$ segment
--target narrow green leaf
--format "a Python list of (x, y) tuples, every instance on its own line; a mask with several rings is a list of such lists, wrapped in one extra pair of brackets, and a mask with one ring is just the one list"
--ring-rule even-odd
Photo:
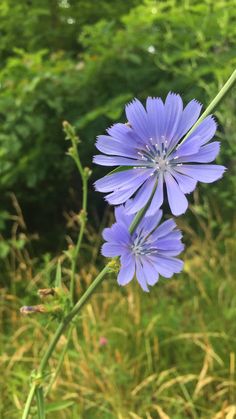
[(62, 287), (61, 272), (61, 265), (60, 261), (58, 261), (56, 273), (55, 283), (55, 287), (60, 288)]
[(36, 392), (37, 409), (38, 419), (45, 419), (45, 412), (44, 399), (43, 388), (41, 387), (37, 387)]
[(74, 401), (69, 400), (71, 401), (66, 400), (68, 401), (60, 401), (51, 403), (46, 405), (45, 408), (46, 413), (57, 411), (68, 408), (74, 404)]

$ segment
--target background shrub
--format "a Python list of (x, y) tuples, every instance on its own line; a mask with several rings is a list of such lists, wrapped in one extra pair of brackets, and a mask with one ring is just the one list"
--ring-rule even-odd
[[(29, 227), (44, 232), (50, 230), (50, 234), (62, 231), (64, 223), (62, 214), (71, 202), (76, 209), (80, 200), (79, 181), (65, 154), (66, 148), (62, 131), (62, 122), (65, 118), (75, 125), (82, 139), (81, 152), (83, 161), (91, 166), (95, 137), (115, 121), (125, 121), (123, 111), (125, 103), (135, 96), (144, 100), (147, 95), (165, 96), (169, 90), (181, 93), (185, 102), (194, 97), (206, 106), (235, 67), (236, 24), (236, 11), (233, 1), (180, 1), (170, 0), (158, 2), (149, 0), (121, 2), (117, 0), (112, 2), (101, 1), (97, 8), (92, 1), (54, 1), (20, 2), (17, 6), (13, 0), (4, 0), (0, 7), (1, 42), (0, 47), (1, 62), (0, 117), (1, 124), (0, 139), (0, 191), (2, 198), (2, 206), (7, 207), (5, 198), (9, 191), (13, 191), (22, 205)], [(219, 123), (218, 135), (222, 141), (222, 150), (219, 161), (230, 168), (224, 180), (207, 189), (208, 198), (219, 203), (220, 208), (231, 213), (236, 204), (234, 191), (236, 186), (235, 161), (236, 144), (235, 97), (232, 93), (216, 113)], [(104, 204), (100, 196), (93, 194), (92, 202), (102, 209)], [(102, 169), (94, 168), (94, 178), (106, 172)]]

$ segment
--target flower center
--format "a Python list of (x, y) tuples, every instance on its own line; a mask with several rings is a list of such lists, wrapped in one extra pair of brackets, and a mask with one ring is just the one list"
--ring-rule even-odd
[(131, 246), (131, 248), (132, 252), (136, 255), (142, 255), (146, 253), (145, 250), (145, 244), (144, 239), (141, 232), (139, 232), (136, 237), (135, 237), (133, 242)]
[(136, 256), (150, 254), (156, 252), (156, 249), (153, 249), (150, 245), (149, 239), (145, 237), (142, 235), (142, 231), (140, 231), (135, 238), (131, 246), (130, 246), (132, 251), (135, 255)]
[(145, 145), (145, 148), (141, 149), (138, 153), (139, 157), (144, 163), (147, 167), (153, 167), (155, 170), (164, 172), (165, 171), (166, 171), (170, 163), (168, 156), (167, 142), (163, 136), (161, 144), (159, 144), (152, 138), (149, 139), (148, 144)]
[(142, 245), (134, 244), (132, 245), (131, 246), (132, 252), (136, 255), (140, 255), (145, 254), (145, 250)]
[(164, 156), (159, 156), (157, 155), (154, 160), (155, 164), (155, 167), (157, 170), (164, 171), (166, 170), (168, 165), (169, 165), (169, 161), (166, 159), (162, 157)]

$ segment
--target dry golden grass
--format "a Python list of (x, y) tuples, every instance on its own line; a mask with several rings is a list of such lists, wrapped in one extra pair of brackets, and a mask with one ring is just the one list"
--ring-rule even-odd
[[(211, 216), (201, 217), (193, 210), (195, 227), (180, 223), (186, 235), (188, 244), (184, 255), (185, 261), (184, 273), (170, 280), (161, 280), (149, 294), (144, 294), (134, 282), (125, 288), (118, 287), (114, 275), (106, 279), (75, 323), (69, 345), (66, 335), (62, 337), (51, 362), (44, 382), (48, 383), (57, 366), (63, 347), (68, 344), (68, 348), (61, 371), (55, 381), (47, 398), (49, 411), (48, 418), (123, 419), (180, 419), (184, 418), (231, 419), (236, 418), (236, 379), (235, 375), (236, 329), (235, 258), (236, 238), (225, 228), (218, 232), (211, 224)], [(47, 286), (56, 262), (47, 263), (35, 272), (35, 263), (26, 248), (15, 255), (15, 271), (11, 270), (11, 280), (17, 293), (12, 295), (12, 288), (5, 286), (1, 291), (0, 318), (2, 335), (0, 363), (2, 373), (0, 378), (2, 399), (0, 417), (14, 419), (19, 417), (28, 391), (30, 372), (36, 367), (55, 328), (55, 321), (39, 314), (34, 317), (21, 317), (19, 307), (33, 299), (37, 303), (36, 286), (40, 285)], [(87, 239), (87, 244), (83, 251), (81, 267), (77, 276), (79, 294), (86, 288), (98, 271), (100, 261), (92, 244), (99, 241), (97, 234), (90, 230)], [(65, 403), (65, 408), (49, 413), (55, 402)], [(68, 267), (61, 256), (64, 279), (68, 278)], [(100, 342), (101, 337), (105, 338), (105, 344)]]

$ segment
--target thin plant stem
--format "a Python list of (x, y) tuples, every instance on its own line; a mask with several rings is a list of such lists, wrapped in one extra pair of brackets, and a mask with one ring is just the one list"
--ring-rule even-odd
[(149, 207), (155, 192), (157, 187), (157, 184), (158, 180), (157, 180), (153, 189), (151, 196), (148, 201), (146, 205), (137, 213), (132, 222), (129, 228), (129, 231), (131, 235), (135, 230), (141, 221)]
[(38, 419), (45, 419), (45, 412), (44, 399), (43, 388), (40, 386), (39, 385), (36, 389), (36, 399), (37, 403)]
[(74, 326), (75, 325), (71, 324), (67, 336), (67, 341), (64, 347), (59, 359), (58, 364), (54, 373), (52, 376), (48, 386), (45, 392), (44, 397), (45, 397), (49, 394), (54, 383), (62, 367), (65, 355), (68, 349), (72, 332)]
[(114, 261), (110, 261), (101, 271), (90, 285), (83, 295), (68, 314), (61, 322), (58, 327), (44, 355), (40, 363), (36, 376), (36, 380), (32, 384), (25, 406), (23, 414), (22, 419), (28, 419), (32, 402), (35, 395), (35, 392), (39, 385), (37, 383), (37, 379), (41, 379), (43, 376), (49, 360), (51, 357), (61, 336), (71, 322), (76, 316), (89, 299), (97, 287), (102, 281), (107, 273), (112, 270), (112, 266), (114, 265)]
[(80, 216), (80, 222), (81, 222), (79, 235), (78, 238), (73, 254), (72, 259), (71, 278), (70, 287), (71, 299), (73, 303), (75, 300), (75, 281), (76, 267), (79, 253), (85, 229), (87, 217), (87, 182), (88, 181), (87, 177), (83, 174), (82, 180), (83, 186), (83, 203), (82, 212)]
[[(80, 173), (82, 177), (83, 187), (83, 196), (82, 209), (83, 213), (81, 215), (81, 223), (80, 230), (77, 242), (73, 254), (72, 258), (71, 275), (70, 289), (72, 304), (75, 298), (75, 278), (77, 262), (86, 225), (87, 218), (86, 214), (87, 206), (87, 185), (88, 179), (83, 170), (81, 165), (81, 169)], [(64, 348), (60, 357), (59, 362), (54, 375), (52, 377), (46, 392), (45, 396), (49, 393), (52, 386), (55, 380), (58, 375), (63, 364), (64, 357), (67, 351), (68, 346), (71, 334), (73, 328), (73, 324), (69, 330), (67, 339), (68, 339), (67, 343)]]
[[(71, 276), (70, 289), (72, 305), (75, 301), (76, 270), (79, 253), (83, 239), (84, 234), (87, 220), (87, 205), (88, 183), (88, 169), (83, 168), (80, 159), (77, 147), (78, 142), (78, 138), (75, 133), (74, 129), (68, 123), (64, 124), (64, 128), (67, 134), (67, 138), (71, 140), (72, 144), (72, 148), (69, 153), (72, 157), (75, 162), (81, 177), (82, 183), (82, 211), (80, 215), (80, 229), (77, 242), (74, 250), (72, 255), (71, 268)], [(51, 379), (47, 389), (45, 393), (45, 397), (49, 393), (54, 382), (59, 373), (61, 368), (63, 364), (65, 354), (66, 354), (70, 338), (72, 332), (73, 326), (71, 326), (68, 333), (67, 342), (61, 354), (56, 370)]]
[(180, 143), (179, 146), (185, 142), (186, 140), (190, 135), (203, 120), (204, 119), (219, 105), (221, 101), (230, 90), (233, 86), (236, 81), (236, 71), (235, 69), (227, 81), (223, 86), (219, 92), (211, 102), (209, 105), (193, 126), (186, 135)]
[(63, 320), (59, 325), (51, 342), (41, 361), (39, 368), (39, 372), (42, 374), (51, 356), (60, 337), (71, 321), (79, 312), (88, 300), (97, 286), (101, 283), (104, 277), (109, 271), (111, 268), (111, 263), (108, 263), (93, 281), (85, 292), (69, 313)]
[(29, 414), (32, 402), (35, 394), (36, 388), (36, 382), (34, 382), (31, 386), (27, 399), (24, 409), (23, 416), (22, 414), (22, 419), (27, 419)]
[(84, 234), (87, 218), (87, 205), (88, 185), (89, 169), (82, 166), (79, 155), (78, 149), (79, 139), (76, 134), (74, 129), (69, 123), (65, 121), (63, 125), (67, 137), (66, 138), (71, 140), (72, 146), (69, 150), (68, 154), (73, 158), (80, 174), (82, 181), (82, 189), (83, 193), (82, 200), (82, 210), (80, 214), (80, 230), (77, 242), (72, 254), (71, 278), (70, 285), (70, 290), (72, 305), (76, 300), (75, 290), (76, 274), (76, 269), (78, 257), (80, 249)]

